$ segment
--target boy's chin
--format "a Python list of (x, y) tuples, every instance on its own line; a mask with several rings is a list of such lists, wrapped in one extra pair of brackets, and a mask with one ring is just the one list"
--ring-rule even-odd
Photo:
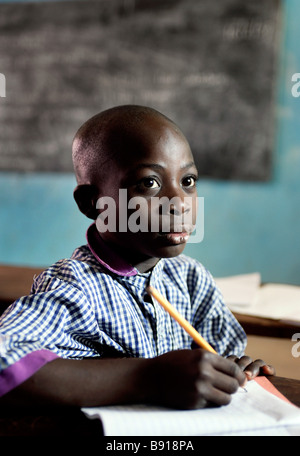
[(180, 255), (184, 250), (187, 244), (188, 236), (182, 236), (178, 238), (174, 235), (170, 239), (168, 235), (163, 235), (155, 233), (154, 234), (136, 233), (118, 233), (117, 235), (109, 236), (105, 235), (103, 239), (114, 244), (123, 250), (123, 252), (128, 258), (136, 255), (139, 256), (144, 256), (148, 258), (171, 258)]
[(181, 254), (184, 250), (186, 246), (186, 245), (184, 242), (183, 244), (168, 246), (161, 247), (157, 249), (155, 254), (154, 256), (158, 258), (170, 258), (175, 257)]
[[(186, 246), (189, 236), (187, 233), (171, 233), (165, 234), (159, 233), (155, 233), (149, 236), (141, 236), (139, 244), (142, 250), (150, 256), (158, 258), (170, 258), (175, 257), (181, 254), (184, 250)], [(146, 245), (146, 251), (143, 249)]]

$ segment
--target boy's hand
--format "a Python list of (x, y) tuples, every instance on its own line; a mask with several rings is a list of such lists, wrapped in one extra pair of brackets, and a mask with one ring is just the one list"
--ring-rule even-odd
[(170, 352), (152, 359), (152, 366), (151, 373), (147, 380), (152, 383), (149, 385), (152, 392), (151, 402), (162, 405), (183, 409), (190, 409), (203, 408), (210, 404), (221, 406), (226, 405), (231, 401), (231, 395), (235, 393), (239, 387), (245, 384), (246, 380), (246, 376), (235, 362), (201, 349), (193, 350), (182, 350)]
[(274, 367), (266, 364), (263, 360), (259, 359), (254, 361), (248, 356), (243, 356), (241, 359), (233, 355), (227, 358), (237, 364), (240, 368), (245, 374), (247, 378), (247, 380), (251, 380), (260, 375), (266, 375), (271, 376), (276, 374)]

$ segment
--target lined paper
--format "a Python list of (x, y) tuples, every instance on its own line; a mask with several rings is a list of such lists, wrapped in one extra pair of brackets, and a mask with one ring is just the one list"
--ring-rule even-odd
[(293, 405), (280, 399), (264, 389), (255, 380), (247, 383), (247, 392), (239, 391), (234, 395), (230, 404), (222, 407), (188, 411), (181, 411), (170, 409), (140, 405), (126, 406), (117, 406), (94, 408), (83, 408), (82, 410), (89, 418), (102, 420), (105, 436), (186, 436), (259, 435), (300, 435), (300, 409)]

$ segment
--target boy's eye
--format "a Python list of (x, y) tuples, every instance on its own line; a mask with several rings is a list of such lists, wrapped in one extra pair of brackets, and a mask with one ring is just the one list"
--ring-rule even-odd
[(144, 187), (152, 189), (159, 188), (159, 183), (153, 178), (145, 178), (144, 180), (143, 178), (142, 184)]
[(182, 185), (185, 187), (194, 187), (196, 183), (196, 178), (192, 176), (187, 176), (189, 177), (184, 178), (182, 182)]

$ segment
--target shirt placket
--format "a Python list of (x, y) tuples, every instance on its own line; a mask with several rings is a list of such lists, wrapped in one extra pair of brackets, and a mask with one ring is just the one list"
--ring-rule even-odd
[(138, 274), (137, 276), (131, 277), (125, 279), (126, 283), (126, 287), (135, 300), (135, 305), (139, 307), (139, 311), (144, 315), (139, 317), (144, 319), (144, 332), (143, 337), (145, 344), (148, 348), (146, 352), (142, 354), (147, 357), (152, 357), (157, 356), (156, 328), (156, 313), (152, 303), (145, 301), (145, 289), (149, 279), (149, 274)]
[[(157, 354), (159, 355), (175, 349), (178, 347), (174, 345), (174, 341), (172, 335), (172, 328), (169, 314), (168, 314), (156, 300), (152, 298), (153, 306), (155, 310), (156, 322), (156, 334)], [(153, 269), (150, 280), (150, 285), (159, 290), (164, 295), (163, 278), (163, 261), (162, 261)]]

